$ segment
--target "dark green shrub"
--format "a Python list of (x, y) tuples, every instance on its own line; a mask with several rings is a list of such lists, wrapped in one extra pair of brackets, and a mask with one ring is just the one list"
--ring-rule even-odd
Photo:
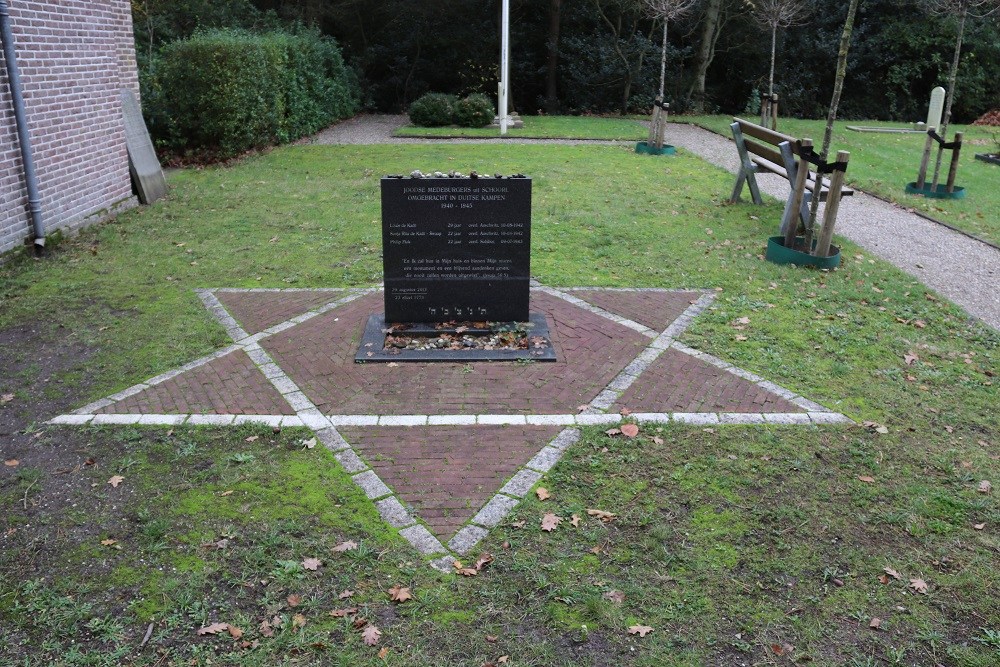
[(483, 94), (472, 94), (456, 103), (454, 110), (454, 123), (462, 127), (483, 127), (489, 125), (495, 118), (493, 104), (490, 98)]
[(410, 120), (414, 125), (426, 127), (436, 127), (449, 125), (453, 123), (454, 109), (458, 99), (453, 95), (449, 95), (437, 93), (427, 93), (413, 102), (410, 106), (409, 111)]
[(352, 115), (358, 108), (358, 86), (352, 72), (346, 68), (336, 43), (314, 31), (278, 32), (256, 34), (240, 31), (213, 31), (200, 33), (165, 46), (154, 84), (145, 88), (156, 92), (151, 99), (144, 99), (157, 139), (173, 150), (211, 150), (221, 158), (276, 142), (287, 142), (318, 130), (338, 119)]

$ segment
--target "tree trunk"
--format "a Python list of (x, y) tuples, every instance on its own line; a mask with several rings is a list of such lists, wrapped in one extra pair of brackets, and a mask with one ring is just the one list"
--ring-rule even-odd
[(558, 113), (559, 103), (557, 95), (558, 69), (558, 46), (561, 18), (561, 0), (550, 0), (549, 15), (549, 30), (547, 46), (546, 112), (550, 114)]
[[(941, 125), (937, 133), (946, 141), (954, 95), (966, 21), (968, 14), (968, 4), (963, 3), (960, 10), (958, 32), (953, 61), (949, 73), (946, 103)], [(931, 188), (931, 193), (936, 192), (942, 163), (943, 151), (939, 144)]]
[(660, 76), (659, 97), (662, 101), (664, 99), (665, 79), (665, 73), (667, 56), (668, 38), (668, 22), (667, 18), (663, 18), (663, 28)]
[(696, 55), (695, 66), (695, 77), (687, 97), (692, 100), (693, 108), (696, 113), (704, 113), (705, 105), (706, 78), (708, 69), (714, 56), (714, 46), (716, 42), (723, 0), (707, 0), (699, 49)]
[(777, 26), (775, 23), (772, 27), (771, 54), (769, 79), (768, 96), (771, 97), (774, 92), (774, 77), (776, 53), (776, 38)]
[[(859, 0), (850, 0), (847, 16), (840, 41), (834, 89), (828, 114), (820, 156), (821, 160), (826, 161), (832, 139), (834, 122), (837, 116), (837, 112), (846, 74), (847, 61), (854, 21), (857, 11)], [(822, 184), (822, 175), (817, 172), (815, 189), (811, 203), (809, 221), (806, 230), (806, 248), (808, 252), (811, 247), (811, 242), (817, 216)], [(801, 168), (809, 168), (803, 160)]]

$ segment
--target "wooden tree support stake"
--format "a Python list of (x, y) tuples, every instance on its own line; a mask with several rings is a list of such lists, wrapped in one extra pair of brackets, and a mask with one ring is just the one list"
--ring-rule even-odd
[(812, 254), (818, 257), (828, 257), (841, 199), (841, 191), (845, 180), (846, 166), (850, 157), (850, 153), (846, 151), (837, 151), (836, 162), (845, 164), (845, 170), (835, 169), (831, 177), (822, 226), (815, 250)]
[(958, 131), (955, 135), (955, 139), (956, 147), (952, 150), (952, 155), (947, 182), (947, 192), (950, 194), (954, 193), (955, 182), (956, 178), (960, 155), (961, 147), (961, 143), (963, 139), (964, 133)]
[[(800, 210), (804, 197), (809, 171), (809, 164), (804, 160), (800, 160), (793, 189), (792, 200), (791, 205), (789, 210), (796, 212)], [(794, 249), (794, 245), (798, 224), (796, 215), (788, 226), (785, 233), (785, 248)], [(813, 143), (810, 138), (805, 138), (801, 140), (801, 146), (802, 152), (808, 153), (808, 149), (812, 149)]]
[(927, 132), (927, 136), (916, 183), (917, 190), (922, 190), (925, 184), (927, 171), (932, 148), (934, 140), (932, 134), (936, 131), (936, 127), (928, 127)]

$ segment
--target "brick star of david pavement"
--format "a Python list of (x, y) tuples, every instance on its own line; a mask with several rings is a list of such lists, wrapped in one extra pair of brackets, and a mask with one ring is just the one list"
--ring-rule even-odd
[(311, 427), (377, 508), (384, 519), (422, 553), (444, 568), (453, 556), (466, 553), (519, 502), (579, 436), (578, 426), (617, 424), (625, 407), (632, 420), (702, 424), (825, 424), (851, 421), (790, 391), (675, 340), (711, 302), (715, 293), (691, 290), (582, 288), (555, 289), (536, 284), (531, 291), (531, 311), (545, 314), (558, 361), (546, 363), (479, 362), (467, 363), (354, 363), (367, 317), (383, 308), (379, 289), (199, 289), (199, 296), (235, 342), (231, 346), (55, 419), (54, 424), (226, 425), (259, 422), (278, 427)]

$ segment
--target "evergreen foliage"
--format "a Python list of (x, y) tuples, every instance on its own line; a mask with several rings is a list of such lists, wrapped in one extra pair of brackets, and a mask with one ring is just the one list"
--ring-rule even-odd
[(458, 100), (455, 96), (438, 93), (427, 93), (413, 102), (410, 106), (409, 111), (410, 120), (415, 125), (425, 127), (438, 127), (453, 124), (454, 110)]
[(353, 115), (359, 107), (358, 85), (353, 72), (346, 67), (336, 42), (314, 30), (257, 34), (239, 30), (212, 30), (170, 43), (162, 51), (156, 74), (145, 88), (145, 104), (154, 138), (173, 151), (207, 150), (222, 158), (273, 143), (288, 142), (323, 128), (336, 120)]

